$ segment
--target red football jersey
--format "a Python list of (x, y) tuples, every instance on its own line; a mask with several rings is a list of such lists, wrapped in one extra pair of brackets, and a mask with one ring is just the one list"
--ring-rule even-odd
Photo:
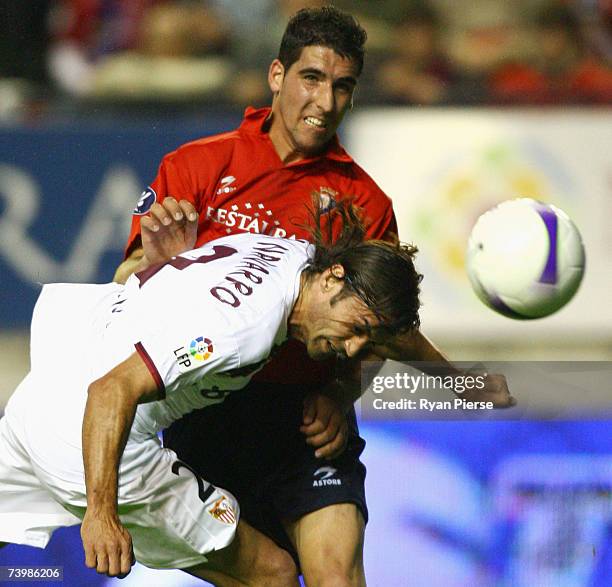
[[(286, 164), (281, 161), (265, 129), (265, 123), (270, 113), (270, 108), (256, 109), (248, 108), (241, 126), (237, 130), (188, 143), (164, 157), (155, 180), (143, 194), (135, 210), (126, 253), (139, 244), (140, 216), (146, 213), (155, 201), (160, 202), (167, 196), (191, 201), (200, 213), (197, 245), (234, 233), (251, 232), (291, 238), (309, 238), (309, 210), (312, 206), (312, 194), (317, 192), (322, 209), (331, 209), (338, 198), (353, 197), (355, 205), (363, 209), (368, 238), (389, 238), (398, 232), (391, 201), (334, 138), (326, 153), (319, 156)], [(287, 345), (255, 379), (280, 383), (314, 383), (328, 380), (330, 373), (329, 365), (309, 360), (302, 345), (296, 343)]]

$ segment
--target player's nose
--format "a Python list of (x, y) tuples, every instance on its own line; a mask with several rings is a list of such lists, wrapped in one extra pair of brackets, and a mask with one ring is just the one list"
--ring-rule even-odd
[(327, 83), (320, 83), (318, 89), (316, 99), (316, 103), (321, 112), (325, 113), (329, 113), (333, 111), (335, 103), (335, 98), (333, 88), (331, 84)]
[(367, 344), (369, 340), (369, 336), (365, 335), (354, 335), (345, 341), (344, 346), (347, 357), (351, 358), (357, 355)]

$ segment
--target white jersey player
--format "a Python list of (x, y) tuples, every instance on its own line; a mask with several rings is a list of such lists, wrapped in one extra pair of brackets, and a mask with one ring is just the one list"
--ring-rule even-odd
[(228, 492), (210, 485), (161, 445), (156, 433), (186, 413), (223, 400), (226, 395), (243, 387), (276, 347), (290, 337), (304, 343), (311, 358), (354, 357), (374, 337), (402, 332), (418, 325), (418, 275), (411, 261), (414, 249), (397, 244), (362, 241), (363, 229), (347, 205), (338, 207), (344, 226), (337, 244), (328, 246), (251, 234), (226, 237), (136, 273), (125, 285), (45, 285), (34, 310), (31, 338), (31, 370), (11, 398), (0, 424), (0, 541), (44, 547), (57, 527), (80, 523), (87, 565), (112, 576), (128, 573), (134, 557), (152, 568), (181, 568), (203, 577), (206, 554), (226, 547), (244, 524), (238, 525), (238, 503)]
[[(32, 324), (31, 371), (11, 398), (0, 426), (4, 440), (15, 453), (8, 462), (0, 456), (0, 540), (44, 547), (56, 526), (79, 523), (87, 504), (83, 468), (82, 425), (89, 383), (128, 357), (135, 350), (144, 361), (163, 396), (160, 400), (139, 405), (121, 460), (118, 491), (119, 511), (133, 537), (137, 559), (151, 567), (174, 568), (203, 562), (202, 553), (225, 546), (232, 538), (238, 516), (238, 506), (230, 494), (195, 480), (191, 471), (169, 467), (176, 459), (172, 452), (161, 448), (156, 433), (187, 412), (222, 400), (228, 392), (242, 388), (272, 350), (286, 339), (288, 319), (300, 290), (300, 276), (312, 247), (303, 242), (242, 235), (222, 239), (131, 277), (125, 285), (53, 284), (44, 287), (36, 306)], [(4, 481), (10, 479), (10, 485), (36, 488), (30, 516), (15, 514), (3, 491)], [(162, 543), (151, 527), (168, 526), (165, 520), (187, 528), (187, 539), (194, 543), (185, 550), (165, 537)], [(25, 451), (30, 462), (20, 478), (6, 465), (17, 462)], [(171, 497), (185, 484), (189, 499), (182, 502)], [(142, 508), (148, 509), (145, 527), (140, 520)], [(199, 496), (202, 491), (208, 494), (203, 502)], [(171, 311), (163, 310), (172, 299)]]

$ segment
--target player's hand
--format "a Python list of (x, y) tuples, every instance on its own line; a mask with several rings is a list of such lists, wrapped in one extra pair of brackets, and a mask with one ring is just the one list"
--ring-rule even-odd
[(164, 262), (174, 256), (194, 248), (197, 236), (198, 214), (192, 203), (186, 200), (178, 201), (172, 197), (166, 197), (163, 202), (153, 204), (148, 215), (141, 218), (141, 236), (144, 255), (149, 264)]
[(341, 455), (345, 448), (348, 440), (348, 426), (345, 413), (337, 401), (325, 395), (316, 393), (308, 396), (304, 399), (303, 420), (300, 430), (306, 437), (306, 443), (316, 448), (315, 454), (316, 458), (334, 459)]
[(122, 525), (116, 515), (106, 516), (95, 516), (86, 512), (81, 528), (81, 536), (85, 553), (85, 563), (87, 567), (96, 569), (98, 573), (105, 574), (112, 577), (125, 577), (130, 571), (132, 566), (135, 562), (130, 534)]
[(483, 388), (466, 389), (463, 393), (457, 393), (457, 396), (468, 401), (479, 401), (492, 402), (495, 408), (508, 408), (516, 405), (516, 400), (510, 393), (505, 375), (500, 374), (482, 373), (484, 386)]

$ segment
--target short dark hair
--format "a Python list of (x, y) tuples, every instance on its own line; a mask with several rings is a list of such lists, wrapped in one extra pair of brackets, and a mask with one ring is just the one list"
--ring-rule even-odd
[[(317, 205), (313, 213), (314, 226), (311, 230), (315, 247), (315, 252), (307, 273), (320, 273), (338, 263), (344, 268), (344, 286), (340, 294), (341, 298), (353, 294), (358, 296), (379, 319), (382, 327), (391, 334), (410, 331), (419, 327), (420, 290), (419, 285), (423, 276), (416, 271), (413, 260), (418, 249), (412, 245), (376, 240), (365, 240), (365, 230), (359, 209), (354, 206), (350, 197), (335, 202), (333, 209), (326, 213)], [(340, 224), (340, 235), (333, 240), (334, 225)]]
[(340, 56), (352, 59), (357, 65), (358, 69), (357, 74), (361, 73), (364, 60), (364, 45), (367, 38), (367, 34), (354, 17), (332, 6), (325, 6), (320, 8), (305, 8), (298, 11), (289, 21), (285, 30), (279, 49), (278, 58), (286, 70), (298, 60), (304, 47), (311, 46), (321, 46), (330, 48)]

